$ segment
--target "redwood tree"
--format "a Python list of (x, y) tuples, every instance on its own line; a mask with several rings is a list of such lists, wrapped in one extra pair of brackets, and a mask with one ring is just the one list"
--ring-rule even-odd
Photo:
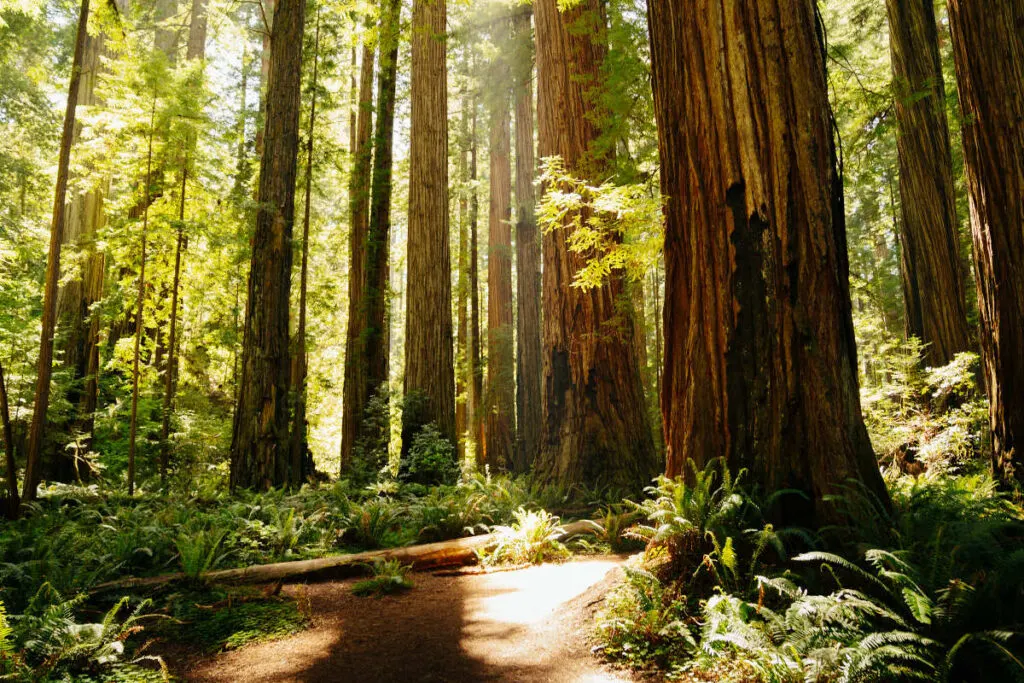
[(446, 0), (414, 0), (412, 22), (410, 163), (405, 350), (404, 408), (402, 432), (403, 452), (407, 452), (420, 428), (427, 423), (435, 423), (442, 436), (456, 444), (453, 346), (449, 240), (447, 131)]
[(965, 276), (960, 253), (949, 133), (933, 0), (887, 0), (896, 119), (898, 127), (899, 182), (901, 203), (902, 280), (905, 303), (907, 332), (925, 342), (925, 361), (932, 366), (946, 365), (959, 352), (968, 350), (971, 344), (965, 305)]
[[(586, 263), (586, 255), (568, 250), (566, 228), (546, 231), (543, 240), (543, 384), (544, 428), (541, 450), (536, 469), (543, 478), (564, 483), (610, 483), (634, 490), (644, 486), (657, 470), (657, 458), (650, 432), (633, 338), (634, 329), (627, 306), (620, 305), (625, 290), (621, 275), (613, 273), (605, 284), (588, 290), (573, 286), (575, 275)], [(560, 13), (557, 0), (536, 0), (534, 7), (537, 45), (539, 157), (561, 156), (569, 173), (594, 181), (604, 180), (612, 169), (612, 159), (600, 140), (605, 113), (601, 110), (602, 68), (606, 53), (606, 21), (601, 0), (582, 0)]]
[(490, 183), (488, 237), (488, 280), (487, 385), (485, 391), (485, 419), (484, 461), (493, 468), (506, 469), (511, 468), (514, 450), (515, 388), (515, 374), (512, 302), (511, 185), (510, 132), (510, 94), (509, 71), (505, 53), (508, 47), (508, 19), (498, 19), (493, 24), (493, 36), (498, 52), (490, 67), (490, 90), (488, 94)]
[(370, 195), (372, 147), (371, 134), (373, 77), (376, 46), (368, 38), (364, 40), (360, 73), (356, 137), (351, 142), (353, 167), (349, 188), (350, 222), (349, 231), (348, 321), (347, 326), (342, 421), (341, 464), (343, 470), (350, 464), (367, 402), (364, 353), (366, 323), (364, 298), (366, 282), (365, 271)]
[(521, 11), (513, 19), (514, 42), (513, 81), (515, 108), (515, 145), (516, 167), (515, 202), (516, 212), (517, 326), (516, 384), (517, 418), (517, 445), (514, 464), (517, 471), (525, 471), (530, 468), (539, 451), (543, 418), (541, 383), (541, 250), (535, 213), (535, 169), (533, 91), (533, 43), (530, 14)]
[(65, 209), (71, 148), (74, 135), (77, 106), (86, 45), (89, 10), (89, 0), (82, 0), (78, 22), (68, 94), (58, 157), (57, 174), (44, 288), (42, 324), (34, 401), (34, 410), (29, 433), (29, 441), (24, 480), (23, 499), (30, 501), (35, 499), (39, 476), (40, 456), (45, 435), (51, 385), (57, 292), (60, 273), (60, 261), (65, 219)]
[(1018, 463), (1017, 448), (1024, 447), (1024, 261), (1024, 0), (1002, 0), (995, 2), (949, 0), (949, 15), (960, 103), (964, 118), (963, 137), (966, 176), (970, 200), (973, 243), (981, 326), (982, 366), (990, 402), (994, 473), (1002, 480), (1024, 482), (1024, 469)]
[(288, 478), (289, 432), (289, 305), (290, 301), (295, 182), (297, 162), (303, 32), (305, 8), (304, 0), (279, 0), (274, 14), (265, 121), (258, 193), (259, 201), (252, 246), (240, 376), (245, 379), (240, 384), (234, 418), (231, 451), (231, 487), (264, 489), (285, 484)]
[(755, 483), (770, 491), (793, 487), (810, 493), (808, 501), (782, 511), (786, 518), (815, 522), (829, 518), (819, 501), (852, 477), (881, 499), (888, 499), (860, 413), (855, 345), (850, 302), (841, 178), (837, 172), (825, 73), (824, 48), (814, 0), (795, 0), (789, 3), (755, 3), (736, 0), (695, 5), (678, 0), (648, 0), (653, 79), (666, 216), (665, 364), (662, 395), (668, 476), (678, 476), (721, 455), (732, 469), (748, 468)]

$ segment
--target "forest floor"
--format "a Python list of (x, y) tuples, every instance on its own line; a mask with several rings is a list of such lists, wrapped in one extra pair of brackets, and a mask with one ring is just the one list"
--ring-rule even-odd
[(283, 590), (305, 604), (313, 622), (308, 629), (291, 636), (191, 661), (177, 673), (188, 681), (257, 683), (262, 681), (316, 683), (330, 681), (353, 683), (443, 681), (498, 681), (572, 683), (607, 683), (636, 680), (630, 673), (611, 669), (591, 652), (594, 615), (607, 591), (622, 577), (622, 556), (590, 556), (559, 564), (548, 564), (516, 570), (485, 572), (473, 569), (414, 575), (415, 587), (405, 593), (377, 598), (360, 598), (352, 594), (352, 581), (286, 585)]

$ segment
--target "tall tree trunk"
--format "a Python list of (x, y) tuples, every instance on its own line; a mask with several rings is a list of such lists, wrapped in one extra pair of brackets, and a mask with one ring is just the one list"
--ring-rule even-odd
[[(587, 290), (572, 286), (577, 272), (586, 264), (586, 257), (567, 249), (567, 228), (547, 231), (543, 238), (543, 356), (544, 426), (541, 451), (535, 467), (543, 478), (564, 483), (606, 483), (637, 491), (657, 472), (658, 464), (648, 422), (628, 307), (618, 305), (625, 292), (621, 275), (613, 273), (606, 284)], [(602, 0), (583, 0), (562, 13), (556, 0), (535, 0), (534, 9), (537, 42), (539, 157), (561, 156), (569, 172), (596, 182), (604, 179), (611, 169), (611, 150), (601, 148), (601, 71), (606, 53), (606, 27)]]
[(990, 401), (994, 473), (1000, 480), (1024, 482), (1024, 466), (1019, 465), (1017, 448), (1024, 448), (1024, 235), (1024, 0), (1003, 0), (993, 3), (949, 0), (949, 15), (960, 103), (964, 118), (963, 137), (966, 176), (970, 200), (974, 258), (980, 311), (983, 371)]
[(507, 19), (499, 19), (492, 24), (492, 33), (498, 52), (491, 65), (490, 91), (488, 96), (490, 181), (489, 206), (487, 384), (485, 391), (485, 423), (484, 460), (492, 469), (501, 470), (511, 469), (514, 455), (515, 374), (512, 286), (510, 118), (510, 74), (506, 58), (509, 45)]
[(470, 308), (467, 346), (469, 354), (467, 363), (468, 383), (467, 410), (467, 424), (469, 437), (475, 448), (474, 457), (477, 462), (482, 462), (482, 433), (481, 404), (483, 392), (481, 358), (481, 342), (478, 231), (479, 209), (479, 194), (476, 186), (478, 165), (477, 101), (474, 95), (471, 101), (470, 156), (470, 180), (471, 192), (469, 200), (469, 304)]
[(51, 384), (57, 291), (60, 275), (60, 259), (65, 219), (65, 211), (70, 155), (75, 128), (75, 118), (84, 59), (89, 11), (89, 0), (82, 0), (77, 30), (71, 74), (57, 167), (57, 176), (45, 280), (40, 345), (32, 422), (30, 427), (23, 496), (26, 501), (35, 500), (41, 451), (45, 434)]
[(849, 288), (841, 178), (837, 172), (832, 120), (826, 89), (824, 45), (814, 0), (766, 4), (731, 0), (694, 7), (680, 0), (648, 2), (655, 102), (666, 212), (665, 372), (662, 395), (668, 476), (677, 477), (722, 455), (732, 470), (748, 469), (755, 484), (769, 492), (791, 487), (809, 492), (809, 500), (783, 504), (782, 518), (802, 523), (820, 522), (837, 513), (819, 502), (849, 479), (856, 479), (881, 500), (888, 499), (861, 416)]
[(899, 134), (897, 139), (901, 204), (902, 281), (905, 301), (907, 332), (925, 342), (925, 361), (930, 366), (946, 365), (957, 353), (971, 348), (965, 298), (965, 276), (960, 253), (949, 133), (933, 0), (887, 0), (896, 116)]
[[(369, 224), (367, 233), (365, 275), (365, 340), (363, 348), (365, 356), (365, 396), (369, 399), (379, 392), (388, 393), (390, 339), (389, 328), (389, 297), (393, 139), (400, 26), (401, 0), (389, 0), (382, 19), (379, 45), (380, 59), (375, 129)], [(390, 428), (386, 413), (378, 434), (370, 435), (371, 439), (389, 439)]]
[(177, 12), (177, 0), (155, 0), (153, 19), (155, 24), (155, 48), (167, 56), (168, 60), (172, 65), (176, 62), (179, 34), (179, 28), (172, 25), (174, 19)]
[(310, 98), (310, 110), (306, 149), (305, 188), (300, 277), (299, 317), (295, 338), (292, 377), (295, 396), (295, 407), (290, 445), (291, 451), (290, 462), (291, 486), (299, 489), (312, 468), (308, 466), (308, 441), (306, 420), (307, 390), (307, 316), (308, 264), (313, 176), (314, 135), (315, 131), (320, 37), (320, 9), (318, 5), (316, 12), (316, 23), (314, 45), (313, 69)]
[(353, 165), (349, 195), (350, 209), (348, 309), (342, 419), (341, 466), (343, 473), (351, 464), (356, 442), (359, 438), (368, 397), (367, 391), (365, 357), (366, 310), (364, 297), (367, 283), (365, 270), (367, 247), (371, 177), (372, 145), (371, 141), (375, 45), (368, 35), (363, 44), (356, 136), (353, 149)]
[(274, 22), (278, 2), (274, 0), (256, 0), (260, 9), (263, 34), (261, 57), (259, 114), (258, 115), (255, 148), (256, 155), (262, 159), (264, 150), (264, 137), (266, 132), (267, 118), (267, 101), (269, 96), (270, 74), (272, 67), (272, 38)]
[(231, 452), (231, 487), (266, 489), (288, 482), (289, 447), (289, 392), (290, 386), (289, 321), (295, 188), (301, 91), (302, 46), (305, 6), (303, 0), (279, 0), (274, 16), (270, 78), (266, 97), (267, 111), (258, 195), (259, 203), (253, 240), (240, 376), (244, 378), (240, 388), (234, 419)]
[(146, 172), (144, 182), (144, 201), (143, 206), (137, 298), (136, 305), (132, 374), (132, 391), (130, 415), (128, 463), (128, 496), (134, 495), (135, 481), (140, 370), (141, 340), (144, 329), (144, 305), (145, 301), (148, 225), (149, 208), (152, 202), (151, 191), (153, 152), (153, 144), (157, 99), (154, 93), (149, 126)]
[(16, 519), (20, 512), (20, 503), (17, 482), (17, 470), (14, 451), (14, 439), (10, 416), (9, 401), (2, 364), (0, 364), (0, 422), (2, 422), (2, 433), (5, 456), (7, 488), (7, 505), (6, 514), (9, 519)]
[(402, 436), (404, 454), (408, 451), (414, 437), (425, 423), (435, 423), (441, 435), (456, 444), (449, 235), (447, 147), (448, 141), (447, 119), (446, 22), (446, 0), (413, 0), (412, 28), (411, 121), (407, 275), (408, 279), (405, 348), (406, 358)]
[(469, 138), (469, 113), (471, 98), (467, 95), (463, 98), (460, 126), (458, 174), (461, 190), (458, 203), (459, 239), (457, 291), (456, 380), (456, 432), (463, 441), (463, 446), (467, 445), (469, 383), (468, 379), (469, 355), (468, 343), (469, 337), (469, 232), (468, 228)]
[(162, 419), (160, 460), (159, 465), (162, 485), (166, 485), (170, 457), (170, 424), (173, 410), (178, 368), (177, 351), (177, 329), (182, 251), (184, 242), (184, 230), (188, 169), (188, 151), (186, 151), (182, 166), (178, 223), (175, 247), (175, 256), (171, 300), (168, 358), (164, 380), (164, 389)]
[[(68, 423), (60, 427), (60, 431), (78, 432), (86, 435), (87, 443), (91, 442), (98, 389), (100, 316), (91, 309), (102, 298), (104, 283), (104, 254), (95, 248), (96, 233), (105, 223), (104, 198), (109, 188), (109, 179), (104, 177), (95, 182), (87, 191), (76, 193), (68, 203), (63, 237), (64, 245), (80, 251), (80, 263), (69, 278), (67, 273), (63, 274), (58, 291), (56, 308), (57, 326), (62, 332), (58, 340), (61, 363), (69, 372), (72, 382), (66, 397), (75, 410)], [(102, 57), (106, 55), (104, 34), (86, 36), (77, 104), (88, 107), (97, 104), (96, 87), (102, 67)], [(59, 481), (72, 481), (74, 465), (66, 451), (57, 448), (52, 476)], [(81, 134), (81, 124), (76, 124), (72, 147), (76, 145)]]
[(541, 249), (535, 212), (535, 167), (533, 93), (533, 76), (534, 54), (530, 14), (520, 13), (513, 18), (514, 44), (514, 67), (516, 182), (515, 194), (516, 214), (517, 320), (517, 441), (515, 471), (524, 472), (530, 469), (540, 449), (543, 414), (541, 385), (542, 369), (541, 336)]
[(205, 46), (207, 35), (207, 0), (193, 0), (190, 17), (189, 34), (186, 50), (186, 55), (189, 60), (205, 58)]

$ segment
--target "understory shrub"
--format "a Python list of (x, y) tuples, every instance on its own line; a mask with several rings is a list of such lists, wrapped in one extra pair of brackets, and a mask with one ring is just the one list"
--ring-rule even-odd
[(392, 559), (390, 560), (377, 560), (371, 567), (372, 577), (355, 583), (352, 590), (354, 594), (361, 597), (386, 595), (410, 589), (414, 586), (411, 576), (411, 566), (403, 565), (399, 560)]
[(529, 511), (521, 506), (514, 514), (514, 522), (510, 525), (498, 525), (494, 530), (499, 535), (496, 544), (481, 551), (479, 555), (483, 565), (500, 565), (539, 564), (546, 561), (563, 559), (569, 555), (569, 551), (560, 539), (564, 534), (559, 518), (543, 510)]

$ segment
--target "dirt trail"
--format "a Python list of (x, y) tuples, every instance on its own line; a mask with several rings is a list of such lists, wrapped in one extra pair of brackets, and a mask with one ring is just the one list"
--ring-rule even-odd
[(304, 590), (314, 616), (312, 627), (294, 636), (229, 652), (193, 663), (183, 675), (189, 681), (254, 683), (264, 681), (356, 683), (442, 681), (496, 681), (574, 683), (609, 683), (634, 680), (626, 673), (607, 668), (591, 653), (590, 632), (600, 600), (621, 574), (621, 557), (599, 557), (505, 572), (415, 576), (416, 587), (407, 593), (378, 599), (353, 597), (350, 581), (284, 588), (291, 595)]

